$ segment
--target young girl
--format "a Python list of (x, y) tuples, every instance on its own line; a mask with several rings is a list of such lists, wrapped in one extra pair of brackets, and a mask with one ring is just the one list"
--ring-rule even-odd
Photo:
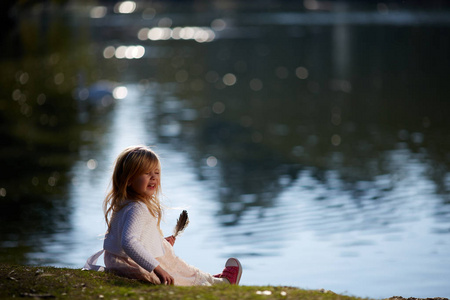
[(105, 217), (108, 228), (104, 242), (103, 250), (90, 258), (86, 264), (84, 269), (92, 269), (99, 255), (104, 251), (104, 260), (106, 269), (123, 276), (148, 281), (155, 284), (196, 285), (211, 285), (220, 283), (239, 284), (242, 272), (241, 262), (234, 258), (229, 258), (222, 273), (214, 276), (188, 264), (174, 254), (173, 247), (175, 240), (173, 236), (163, 238), (160, 226), (162, 214), (162, 208), (158, 197), (161, 190), (160, 178), (161, 168), (159, 157), (150, 149), (143, 146), (134, 146), (126, 149), (118, 156), (112, 178), (112, 188), (104, 202)]

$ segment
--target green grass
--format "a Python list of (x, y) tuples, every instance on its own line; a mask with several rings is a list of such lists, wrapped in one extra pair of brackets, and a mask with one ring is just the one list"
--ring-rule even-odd
[(40, 267), (0, 264), (0, 299), (27, 298), (50, 299), (181, 299), (291, 299), (318, 300), (333, 300), (337, 299), (348, 300), (355, 300), (360, 298), (341, 295), (329, 292), (306, 290), (291, 287), (271, 286), (236, 286), (224, 285), (209, 287), (196, 286), (192, 287), (182, 287), (155, 285), (135, 280), (120, 277), (107, 272), (83, 271), (76, 269), (48, 267)]

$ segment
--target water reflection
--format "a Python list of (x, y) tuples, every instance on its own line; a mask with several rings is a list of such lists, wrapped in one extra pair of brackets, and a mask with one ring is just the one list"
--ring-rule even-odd
[[(84, 84), (98, 80), (98, 66), (90, 60), (81, 61), (90, 46), (84, 35), (72, 35), (73, 28), (57, 14), (40, 14), (33, 10), (24, 12), (24, 17), (18, 20), (17, 34), (12, 36), (11, 44), (2, 48), (1, 71), (0, 111), (1, 137), (2, 143), (0, 159), (2, 171), (0, 176), (2, 229), (0, 234), (2, 261), (25, 263), (29, 261), (29, 253), (40, 251), (46, 236), (70, 229), (69, 219), (72, 205), (67, 199), (67, 191), (71, 181), (70, 169), (79, 157), (80, 146), (92, 141), (96, 131), (101, 131), (103, 119), (97, 112), (104, 112), (110, 101), (92, 90), (85, 88)], [(70, 42), (78, 42), (78, 48), (73, 52)], [(95, 116), (97, 121), (88, 120)], [(93, 76), (86, 79), (86, 73)]]
[[(364, 53), (365, 57), (353, 56), (354, 74), (349, 78), (344, 75), (347, 71), (335, 67), (339, 64), (326, 64), (314, 48), (316, 44), (327, 44), (334, 32), (322, 27), (319, 34), (312, 33), (317, 43), (298, 43), (291, 46), (290, 53), (304, 53), (300, 60), (294, 54), (286, 56), (286, 49), (267, 44), (259, 47), (262, 51), (260, 56), (255, 56), (250, 52), (244, 53), (240, 48), (245, 46), (245, 41), (236, 44), (219, 41), (213, 44), (213, 53), (218, 53), (219, 62), (214, 65), (216, 74), (238, 74), (236, 82), (230, 88), (218, 81), (205, 87), (208, 96), (186, 103), (208, 117), (195, 120), (201, 130), (196, 132), (196, 141), (201, 152), (213, 154), (220, 162), (225, 185), (238, 194), (249, 194), (238, 189), (239, 182), (243, 182), (242, 186), (249, 188), (244, 174), (252, 174), (252, 165), (259, 169), (258, 174), (273, 173), (275, 178), (248, 177), (270, 187), (276, 180), (276, 167), (284, 164), (314, 166), (319, 179), (326, 180), (326, 176), (321, 176), (322, 170), (337, 169), (349, 189), (361, 180), (372, 181), (379, 175), (397, 173), (387, 152), (407, 148), (415, 152), (427, 152), (425, 143), (439, 143), (446, 137), (426, 138), (431, 119), (442, 120), (441, 112), (446, 110), (446, 104), (439, 101), (446, 92), (436, 88), (445, 84), (435, 77), (430, 83), (425, 70), (418, 69), (406, 74), (401, 62), (398, 70), (385, 71), (386, 67), (378, 66), (379, 61), (389, 61), (407, 49), (397, 49), (391, 58), (390, 46), (399, 35), (407, 34), (408, 29), (398, 29), (391, 34), (392, 28), (376, 28), (377, 33), (382, 32), (385, 42), (375, 46), (374, 52), (386, 56), (366, 62), (367, 54), (364, 43), (354, 45), (352, 53)], [(432, 106), (422, 107), (420, 95), (410, 94), (409, 86), (414, 81), (416, 88), (424, 94), (438, 94)], [(195, 93), (187, 81), (180, 92), (180, 99)], [(257, 67), (238, 73), (237, 64), (243, 61)], [(363, 40), (357, 28), (347, 34), (352, 34), (355, 40)], [(431, 68), (434, 64), (438, 73), (441, 68), (431, 61), (421, 63)], [(223, 59), (226, 64), (220, 65), (221, 52), (228, 52), (227, 56)], [(362, 34), (369, 34), (371, 29), (363, 29)], [(424, 49), (423, 57), (427, 56), (429, 49)], [(282, 62), (283, 57), (288, 57), (290, 61)], [(234, 185), (228, 178), (236, 178)], [(233, 165), (244, 170), (239, 172)], [(188, 138), (193, 139), (190, 130)], [(251, 49), (254, 43), (248, 42)], [(408, 40), (415, 40), (410, 35)], [(340, 63), (340, 56), (335, 59)]]
[[(238, 8), (231, 14), (197, 11), (195, 20), (184, 9), (124, 1), (113, 7), (98, 5), (87, 10), (65, 10), (66, 18), (39, 7), (20, 18), (20, 51), (6, 50), (1, 62), (1, 105), (2, 171), (0, 186), (2, 215), (1, 248), (3, 261), (77, 266), (101, 244), (98, 235), (104, 232), (101, 205), (113, 160), (123, 147), (138, 143), (157, 145), (164, 162), (164, 189), (171, 207), (189, 206), (193, 226), (179, 242), (186, 260), (204, 269), (232, 254), (244, 258), (246, 266), (246, 284), (276, 284), (328, 289), (374, 297), (386, 297), (416, 288), (411, 296), (449, 296), (449, 290), (442, 278), (448, 278), (449, 192), (450, 188), (447, 99), (448, 44), (443, 37), (448, 32), (448, 13), (404, 11), (385, 4), (366, 12), (353, 11), (351, 4), (322, 8), (323, 2), (305, 1), (301, 11), (245, 11), (245, 18)], [(195, 42), (195, 29), (214, 33), (208, 43)], [(422, 269), (434, 283), (422, 282)], [(33, 40), (50, 40), (37, 46)], [(382, 283), (386, 295), (376, 290)], [(358, 285), (360, 279), (373, 284)], [(396, 271), (386, 276), (388, 267)], [(70, 20), (89, 20), (79, 24)]]

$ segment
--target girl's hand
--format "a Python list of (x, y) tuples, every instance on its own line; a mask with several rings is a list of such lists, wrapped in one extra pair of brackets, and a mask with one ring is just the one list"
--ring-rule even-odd
[(166, 237), (165, 239), (173, 246), (175, 242), (176, 238), (172, 235), (173, 236)]
[(168, 285), (174, 285), (174, 278), (165, 271), (162, 267), (158, 265), (154, 270), (155, 273), (160, 280), (161, 282), (161, 284)]

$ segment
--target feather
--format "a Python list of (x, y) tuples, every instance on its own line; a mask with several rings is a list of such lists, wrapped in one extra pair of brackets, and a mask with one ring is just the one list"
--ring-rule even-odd
[(180, 216), (174, 229), (174, 233), (173, 236), (176, 237), (181, 233), (185, 230), (184, 229), (188, 226), (189, 222), (188, 214), (186, 210), (183, 210)]

